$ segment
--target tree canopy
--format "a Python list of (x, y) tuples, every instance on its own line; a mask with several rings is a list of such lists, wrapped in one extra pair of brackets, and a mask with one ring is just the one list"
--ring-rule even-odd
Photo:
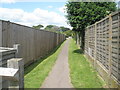
[(33, 28), (38, 29), (40, 29), (44, 27), (44, 26), (40, 24), (36, 26), (33, 26)]
[(58, 27), (60, 26), (52, 25), (47, 25), (45, 28), (45, 30), (55, 32), (60, 33), (70, 30), (69, 28), (62, 26)]
[(64, 32), (70, 30), (69, 28), (62, 26), (59, 28)]
[(67, 12), (67, 16), (68, 22), (74, 29), (74, 30), (78, 31), (81, 30), (87, 26), (92, 24), (96, 22), (97, 21), (98, 21), (103, 18), (107, 15), (116, 10), (116, 3), (112, 2), (69, 2), (66, 4), (67, 10), (66, 8)]
[(51, 29), (51, 28), (55, 26), (53, 25), (48, 25), (44, 28), (47, 30)]
[(66, 4), (66, 8), (67, 16), (66, 16), (68, 20), (68, 23), (72, 26), (74, 31), (80, 32), (80, 35), (82, 39), (81, 38), (82, 46), (81, 44), (82, 48), (84, 48), (84, 42), (85, 28), (89, 25), (93, 24), (97, 21), (98, 21), (103, 18), (107, 15), (116, 10), (117, 9), (116, 7), (116, 3), (114, 2), (69, 2), (69, 0)]
[(45, 30), (55, 32), (59, 29), (59, 27), (55, 25), (47, 25), (45, 28)]

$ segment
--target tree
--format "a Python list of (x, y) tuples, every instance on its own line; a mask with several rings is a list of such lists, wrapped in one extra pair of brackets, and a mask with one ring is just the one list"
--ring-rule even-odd
[(45, 28), (45, 30), (54, 32), (58, 33), (62, 33), (65, 29), (65, 31), (69, 29), (63, 26), (61, 27), (54, 25), (47, 25)]
[(70, 30), (69, 28), (62, 26), (59, 28), (64, 32)]
[(45, 30), (49, 30), (53, 27), (55, 26), (53, 25), (47, 25), (45, 28)]
[(33, 28), (38, 29), (40, 29), (44, 27), (44, 26), (40, 24), (36, 26), (33, 26)]
[(93, 24), (97, 21), (98, 21), (103, 18), (107, 15), (116, 10), (116, 3), (112, 2), (70, 2), (68, 1), (66, 5), (67, 16), (66, 16), (68, 20), (68, 23), (73, 27), (73, 31), (75, 31), (81, 38), (81, 45), (80, 45), (83, 50), (84, 48), (84, 43), (85, 29), (87, 26)]
[(74, 32), (75, 31), (69, 30), (65, 31), (61, 34), (65, 34), (67, 36), (65, 37), (73, 36)]

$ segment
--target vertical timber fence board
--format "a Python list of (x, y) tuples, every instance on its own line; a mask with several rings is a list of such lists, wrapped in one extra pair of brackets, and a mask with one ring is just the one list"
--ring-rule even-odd
[[(112, 62), (111, 64), (112, 59), (111, 61), (112, 57), (111, 59), (112, 47), (112, 41), (111, 43), (112, 39), (112, 19), (110, 14), (109, 17), (109, 65), (108, 63), (109, 68), (109, 72), (108, 75), (110, 80), (111, 74), (111, 66)], [(110, 85), (109, 81), (108, 84)]]
[(119, 56), (118, 58), (119, 54), (119, 24), (118, 15), (119, 17), (118, 13), (116, 13), (112, 15), (112, 53), (111, 51), (112, 55), (112, 61), (111, 70), (112, 68), (111, 72), (112, 76), (114, 79), (118, 79), (118, 66), (119, 62), (118, 64)]
[(53, 50), (56, 46), (62, 42), (62, 41), (64, 41), (59, 39), (63, 37), (63, 36), (56, 33), (43, 30), (37, 30), (30, 27), (25, 26), (14, 23), (7, 21), (5, 21), (1, 20), (0, 22), (3, 23), (1, 29), (2, 27), (2, 37), (3, 35), (2, 42), (2, 46), (6, 47), (10, 47), (11, 48), (16, 44), (20, 44), (21, 57), (23, 58), (25, 66), (26, 65), (27, 65), (44, 56), (49, 52)]

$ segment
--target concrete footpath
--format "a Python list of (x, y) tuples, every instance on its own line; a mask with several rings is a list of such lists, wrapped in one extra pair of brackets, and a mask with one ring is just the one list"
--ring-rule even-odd
[(64, 46), (63, 46), (61, 51), (57, 59), (55, 64), (52, 69), (52, 70), (49, 74), (49, 75), (45, 80), (42, 86), (40, 87), (43, 88), (73, 88), (73, 87), (70, 81), (69, 72), (68, 57), (68, 52), (69, 40), (71, 39), (67, 39), (65, 42)]

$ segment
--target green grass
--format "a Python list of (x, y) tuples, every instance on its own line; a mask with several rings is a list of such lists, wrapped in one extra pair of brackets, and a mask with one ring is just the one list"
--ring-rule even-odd
[(60, 46), (59, 46), (55, 49), (54, 49), (52, 53), (42, 59), (39, 60), (26, 68), (25, 69), (25, 73), (24, 78), (25, 80), (24, 79), (25, 88), (40, 88), (40, 87), (45, 79), (48, 75), (52, 68), (52, 67), (54, 64), (57, 58), (57, 56), (58, 56), (61, 49), (64, 43)]
[(90, 64), (84, 56), (83, 52), (81, 52), (83, 51), (79, 49), (75, 43), (75, 42), (72, 38), (70, 43), (69, 50), (69, 61), (70, 73), (71, 81), (74, 87), (77, 88), (102, 88), (104, 86), (105, 82), (97, 76), (97, 71), (96, 73), (94, 69), (93, 68), (93, 67), (90, 66)]

